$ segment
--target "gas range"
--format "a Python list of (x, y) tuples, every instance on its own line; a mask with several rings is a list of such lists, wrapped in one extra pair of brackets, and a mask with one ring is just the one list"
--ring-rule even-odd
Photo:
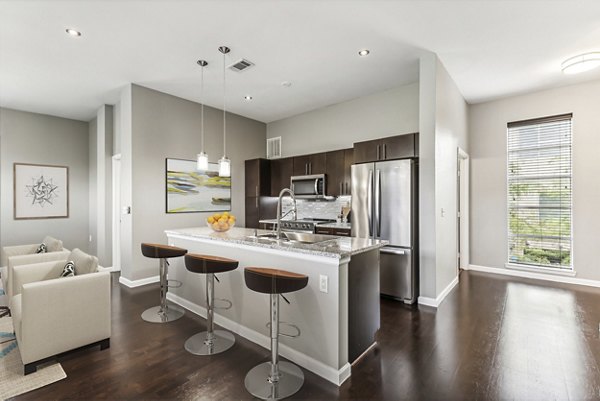
[(328, 219), (308, 218), (302, 218), (304, 219), (292, 220), (281, 220), (281, 229), (285, 231), (312, 232), (311, 233), (315, 232), (315, 227), (319, 224), (326, 223), (335, 222), (335, 220)]

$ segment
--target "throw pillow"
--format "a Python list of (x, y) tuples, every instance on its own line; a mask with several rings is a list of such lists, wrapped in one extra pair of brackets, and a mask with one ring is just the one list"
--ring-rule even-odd
[(95, 256), (89, 255), (77, 248), (75, 248), (71, 253), (67, 260), (73, 261), (75, 265), (75, 275), (78, 275), (92, 273), (97, 271), (98, 264), (98, 260)]
[(50, 236), (46, 236), (43, 240), (42, 242), (46, 245), (47, 251), (48, 252), (53, 252), (62, 251), (63, 249), (63, 242)]
[(36, 254), (46, 253), (47, 251), (47, 247), (45, 243), (41, 243), (36, 250)]
[(75, 276), (75, 265), (73, 261), (68, 261), (65, 265), (61, 274), (60, 277), (71, 277)]

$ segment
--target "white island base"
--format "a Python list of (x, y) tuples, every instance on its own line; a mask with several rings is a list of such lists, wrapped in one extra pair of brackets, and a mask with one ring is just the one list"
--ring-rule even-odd
[[(193, 228), (166, 231), (169, 244), (187, 249), (189, 253), (194, 253), (220, 256), (238, 260), (239, 266), (237, 270), (217, 275), (221, 283), (215, 283), (215, 297), (231, 300), (234, 305), (229, 309), (215, 309), (215, 323), (269, 350), (270, 345), (269, 330), (266, 325), (269, 320), (269, 295), (251, 291), (244, 285), (244, 268), (251, 266), (277, 268), (307, 275), (309, 279), (307, 287), (299, 291), (284, 295), (292, 303), (280, 302), (281, 321), (293, 323), (301, 329), (301, 336), (296, 338), (280, 337), (280, 354), (291, 361), (339, 386), (350, 376), (349, 341), (349, 264), (353, 258), (369, 265), (364, 271), (370, 270), (372, 278), (361, 280), (371, 291), (367, 296), (377, 308), (371, 307), (370, 329), (369, 334), (358, 342), (364, 351), (373, 345), (375, 332), (379, 327), (379, 248), (385, 244), (378, 241), (346, 238), (334, 239), (330, 244), (292, 245), (274, 244), (259, 240), (248, 239), (256, 230), (234, 228), (226, 233), (213, 233), (209, 228)], [(206, 318), (205, 298), (206, 276), (186, 271), (183, 258), (170, 259), (169, 278), (181, 281), (183, 287), (172, 289), (168, 294), (169, 300), (201, 316)], [(361, 327), (360, 331), (365, 332), (365, 323), (356, 319)], [(283, 324), (280, 332), (289, 332)], [(320, 286), (325, 280), (327, 289)], [(220, 302), (216, 300), (214, 305), (219, 306)], [(235, 352), (235, 347), (227, 352)], [(259, 230), (259, 234), (267, 232)]]

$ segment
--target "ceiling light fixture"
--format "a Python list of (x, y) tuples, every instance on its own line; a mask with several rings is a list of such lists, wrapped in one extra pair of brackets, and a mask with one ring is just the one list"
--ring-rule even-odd
[(370, 53), (371, 52), (367, 49), (363, 49), (358, 52), (359, 56), (363, 57), (369, 55)]
[(585, 53), (568, 59), (563, 62), (561, 66), (563, 73), (570, 75), (579, 73), (587, 71), (596, 68), (600, 66), (600, 52), (592, 52), (588, 53)]
[(223, 156), (218, 162), (219, 177), (230, 177), (231, 173), (231, 161), (227, 158), (226, 153), (226, 54), (230, 52), (229, 48), (225, 46), (222, 46), (217, 49), (223, 54)]
[(253, 98), (252, 96), (248, 95), (247, 95), (243, 98), (247, 101), (251, 101)]
[(78, 37), (81, 36), (81, 32), (80, 32), (76, 30), (71, 28), (67, 28), (66, 31), (66, 33), (74, 37)]
[(202, 171), (208, 170), (208, 155), (204, 151), (204, 101), (203, 97), (204, 89), (204, 68), (208, 63), (204, 60), (198, 60), (197, 64), (201, 66), (201, 87), (200, 91), (201, 113), (201, 152), (197, 156), (197, 170)]

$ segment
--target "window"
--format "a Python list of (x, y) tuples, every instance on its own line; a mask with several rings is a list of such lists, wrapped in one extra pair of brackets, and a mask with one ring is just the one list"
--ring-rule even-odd
[(572, 114), (508, 123), (508, 242), (508, 263), (561, 270), (572, 270), (572, 150)]

